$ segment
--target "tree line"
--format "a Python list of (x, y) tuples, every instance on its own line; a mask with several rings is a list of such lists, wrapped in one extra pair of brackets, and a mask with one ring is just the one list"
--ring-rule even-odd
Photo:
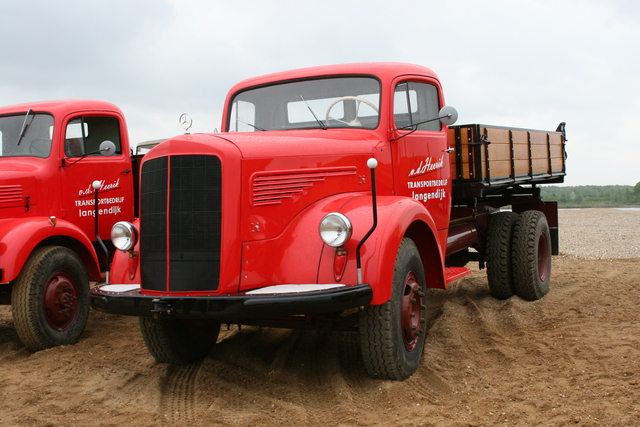
[(565, 208), (578, 207), (612, 207), (640, 205), (640, 181), (635, 186), (615, 185), (610, 185), (598, 186), (594, 185), (578, 186), (540, 186), (541, 190), (541, 196), (543, 201), (557, 201), (559, 207)]

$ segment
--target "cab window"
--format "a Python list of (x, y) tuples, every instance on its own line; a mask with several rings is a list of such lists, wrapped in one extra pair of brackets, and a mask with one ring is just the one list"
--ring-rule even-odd
[(67, 124), (65, 136), (65, 155), (68, 157), (76, 157), (84, 155), (97, 156), (101, 155), (99, 151), (100, 144), (106, 140), (112, 141), (116, 145), (116, 150), (115, 154), (122, 154), (119, 119), (112, 117), (99, 117), (89, 116), (87, 117), (79, 117), (72, 120)]
[(24, 114), (4, 116), (0, 117), (0, 157), (31, 157), (48, 158), (51, 152), (54, 120), (51, 115), (43, 113), (34, 113), (30, 110)]
[(436, 87), (430, 84), (417, 82), (402, 82), (396, 86), (394, 96), (394, 115), (395, 127), (398, 129), (415, 130), (438, 131), (442, 129), (440, 121), (436, 120), (440, 109), (438, 91)]

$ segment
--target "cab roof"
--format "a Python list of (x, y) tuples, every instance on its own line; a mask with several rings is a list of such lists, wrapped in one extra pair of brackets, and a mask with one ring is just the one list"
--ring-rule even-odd
[(427, 76), (438, 80), (437, 75), (429, 68), (419, 65), (406, 63), (390, 62), (372, 62), (368, 63), (359, 63), (343, 64), (320, 66), (291, 70), (268, 74), (243, 80), (231, 88), (230, 94), (244, 88), (263, 85), (275, 82), (309, 78), (320, 76), (357, 75), (370, 75), (377, 76), (383, 83), (399, 76), (410, 75), (414, 75)]
[(78, 100), (57, 100), (36, 102), (0, 107), (0, 115), (11, 114), (20, 114), (25, 113), (30, 109), (34, 112), (47, 112), (56, 116), (60, 115), (62, 116), (73, 112), (80, 111), (111, 112), (115, 111), (121, 113), (121, 110), (114, 104), (99, 100), (82, 99)]

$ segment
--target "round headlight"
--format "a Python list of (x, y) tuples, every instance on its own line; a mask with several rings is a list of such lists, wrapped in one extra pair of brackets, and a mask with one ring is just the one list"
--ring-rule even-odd
[(352, 226), (350, 220), (345, 215), (338, 213), (329, 213), (320, 221), (319, 232), (320, 236), (324, 243), (332, 247), (338, 247), (342, 246), (350, 239), (352, 232)]
[(111, 240), (116, 248), (122, 251), (127, 251), (134, 247), (136, 243), (137, 233), (135, 227), (131, 223), (124, 221), (120, 221), (113, 225), (111, 232)]

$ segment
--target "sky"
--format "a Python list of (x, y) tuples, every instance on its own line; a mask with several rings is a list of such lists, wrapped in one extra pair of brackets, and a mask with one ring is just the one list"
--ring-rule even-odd
[(634, 185), (640, 181), (640, 137), (636, 133), (640, 120), (640, 2), (636, 0), (392, 0), (307, 0), (252, 0), (234, 1), (188, 0), (25, 0), (0, 2), (0, 105), (59, 99), (88, 98), (108, 101), (120, 106), (126, 117), (132, 144), (181, 134), (178, 117), (188, 111), (194, 122), (191, 132), (212, 132), (220, 128), (223, 104), (229, 88), (242, 79), (279, 71), (310, 66), (358, 62), (407, 62), (427, 66), (437, 73), (442, 83), (446, 101), (460, 112), (458, 124), (471, 123), (553, 130), (563, 121), (567, 123), (567, 175), (564, 185)]

